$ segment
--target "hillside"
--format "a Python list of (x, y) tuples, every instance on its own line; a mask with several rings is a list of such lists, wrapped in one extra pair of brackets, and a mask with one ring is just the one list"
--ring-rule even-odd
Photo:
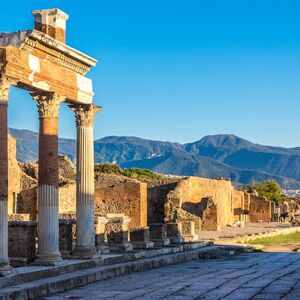
[[(207, 136), (196, 142), (183, 145), (176, 143), (157, 141), (152, 141), (134, 137), (124, 137), (110, 136), (95, 141), (95, 162), (110, 162), (119, 164), (123, 168), (138, 167), (152, 170), (161, 173), (186, 176), (192, 175), (212, 178), (221, 177), (231, 178), (232, 181), (238, 184), (243, 184), (272, 178), (276, 180), (284, 187), (293, 189), (300, 188), (300, 148), (284, 148), (259, 145), (233, 135), (216, 135)], [(36, 161), (38, 150), (38, 134), (27, 130), (10, 129), (10, 133), (17, 139), (17, 157), (20, 162)], [(59, 138), (59, 148), (60, 154), (65, 155), (74, 160), (76, 156), (76, 141), (71, 139), (63, 139)]]

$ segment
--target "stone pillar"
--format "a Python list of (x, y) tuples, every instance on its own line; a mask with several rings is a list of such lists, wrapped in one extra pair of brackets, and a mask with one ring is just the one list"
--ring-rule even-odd
[(0, 276), (10, 275), (13, 271), (10, 265), (8, 257), (8, 183), (9, 185), (8, 176), (8, 130), (7, 115), (9, 92), (10, 86), (16, 82), (4, 76), (1, 76), (0, 79)]
[(54, 265), (62, 260), (59, 250), (59, 222), (58, 189), (58, 118), (59, 104), (64, 98), (52, 92), (31, 93), (33, 98), (37, 103), (40, 123), (39, 127), (39, 162), (38, 185), (38, 253), (36, 261), (39, 264)]
[(100, 110), (100, 107), (90, 104), (88, 105), (70, 105), (70, 107), (75, 113), (77, 129), (77, 174), (76, 197), (76, 246), (74, 254), (84, 259), (93, 258), (97, 257), (97, 250), (95, 246), (94, 210), (94, 141), (93, 137), (94, 119), (95, 114)]

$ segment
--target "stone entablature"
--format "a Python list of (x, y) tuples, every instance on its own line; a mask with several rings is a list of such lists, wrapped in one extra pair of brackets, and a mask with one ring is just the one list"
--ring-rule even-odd
[[(62, 17), (64, 13), (56, 9), (44, 10), (34, 12), (36, 19), (34, 30), (26, 30), (10, 33), (0, 33), (0, 68), (2, 73), (9, 77), (17, 78), (19, 87), (27, 89), (31, 91), (51, 91), (64, 96), (66, 100), (75, 103), (92, 103), (93, 95), (92, 81), (88, 78), (84, 76), (97, 61), (81, 52), (70, 47), (64, 43), (65, 38), (61, 32), (56, 33), (62, 29), (58, 27), (54, 29), (53, 20), (63, 19)], [(40, 15), (40, 22), (36, 22)], [(49, 24), (42, 24), (48, 22)]]

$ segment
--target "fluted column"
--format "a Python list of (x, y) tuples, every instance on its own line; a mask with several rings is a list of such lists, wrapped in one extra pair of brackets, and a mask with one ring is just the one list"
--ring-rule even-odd
[(89, 105), (70, 105), (75, 114), (77, 129), (77, 176), (76, 199), (76, 244), (75, 255), (84, 258), (91, 258), (97, 256), (95, 244), (94, 213), (94, 145), (93, 140), (94, 117), (96, 113), (101, 108), (91, 104)]
[(62, 260), (59, 250), (59, 226), (58, 183), (58, 121), (59, 103), (65, 99), (55, 93), (45, 92), (31, 94), (33, 98), (37, 103), (39, 115), (39, 157), (38, 161), (39, 165), (38, 178), (38, 255), (36, 261), (41, 264), (50, 265), (55, 264)]
[(7, 115), (9, 92), (10, 86), (16, 83), (11, 79), (0, 75), (0, 276), (5, 276), (11, 274), (13, 270), (10, 265), (8, 257), (8, 186), (9, 182), (8, 177), (8, 130)]

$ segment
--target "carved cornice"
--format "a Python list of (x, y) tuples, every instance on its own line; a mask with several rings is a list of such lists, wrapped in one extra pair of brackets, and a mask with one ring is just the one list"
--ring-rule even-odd
[(39, 116), (41, 118), (46, 118), (50, 117), (55, 118), (53, 117), (58, 117), (59, 109), (59, 104), (65, 100), (65, 97), (59, 95), (53, 92), (39, 92), (35, 93), (31, 93), (31, 95), (36, 102), (37, 104)]
[(1, 75), (0, 73), (0, 104), (8, 104), (9, 97), (10, 87), (16, 85), (18, 81), (18, 80), (11, 78), (3, 74)]
[(101, 108), (101, 107), (91, 104), (85, 104), (87, 105), (81, 104), (70, 104), (69, 106), (74, 112), (76, 120), (76, 123), (77, 127), (93, 127), (94, 125), (94, 119), (95, 115)]

